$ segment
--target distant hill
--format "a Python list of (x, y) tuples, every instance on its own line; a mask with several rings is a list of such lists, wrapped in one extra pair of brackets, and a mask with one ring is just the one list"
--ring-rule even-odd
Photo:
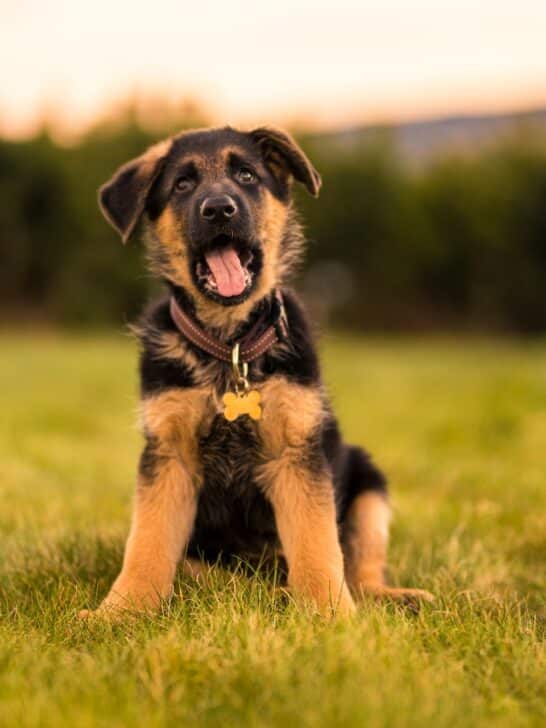
[(347, 147), (385, 135), (393, 137), (403, 155), (413, 160), (423, 160), (445, 150), (469, 151), (492, 141), (497, 137), (520, 129), (524, 133), (546, 133), (546, 108), (542, 108), (523, 112), (485, 115), (454, 115), (448, 117), (381, 126), (365, 126), (350, 128), (325, 135), (336, 144)]

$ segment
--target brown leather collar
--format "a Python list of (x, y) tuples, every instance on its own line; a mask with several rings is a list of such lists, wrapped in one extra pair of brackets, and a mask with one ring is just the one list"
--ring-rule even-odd
[[(245, 363), (251, 362), (265, 353), (276, 343), (284, 339), (287, 334), (287, 328), (283, 302), (281, 292), (276, 290), (272, 311), (263, 314), (244, 337), (239, 342), (239, 360)], [(181, 333), (196, 346), (219, 360), (231, 363), (233, 347), (225, 344), (215, 339), (183, 311), (173, 295), (170, 300), (170, 313), (173, 321)]]

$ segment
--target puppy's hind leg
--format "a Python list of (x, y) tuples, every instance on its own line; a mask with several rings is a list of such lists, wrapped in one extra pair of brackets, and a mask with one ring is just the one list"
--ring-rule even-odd
[[(378, 598), (385, 598), (406, 603), (416, 609), (421, 601), (433, 601), (433, 596), (429, 592), (419, 589), (389, 587), (386, 583), (385, 576), (389, 532), (390, 510), (382, 478), (377, 472), (378, 480), (371, 485), (360, 490), (350, 505), (342, 525), (342, 543), (344, 555), (346, 580), (355, 599), (362, 599), (367, 595)], [(366, 456), (359, 449), (351, 448), (351, 467), (347, 475), (357, 476), (370, 475), (376, 472)], [(358, 484), (353, 484), (351, 490), (358, 490)]]

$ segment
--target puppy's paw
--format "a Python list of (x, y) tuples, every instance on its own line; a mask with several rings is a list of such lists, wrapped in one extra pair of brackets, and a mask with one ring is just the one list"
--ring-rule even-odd
[[(353, 599), (348, 589), (344, 584), (336, 589), (332, 589), (328, 583), (324, 583), (320, 589), (316, 589), (314, 592), (308, 591), (302, 593), (302, 597), (308, 604), (312, 604), (320, 615), (327, 620), (340, 619), (346, 618), (352, 615), (356, 609)], [(297, 592), (294, 596), (298, 597)]]
[(158, 610), (163, 600), (170, 598), (173, 589), (165, 590), (164, 598), (158, 591), (149, 590), (128, 590), (118, 591), (113, 588), (96, 610), (83, 609), (79, 612), (78, 617), (85, 620), (98, 619), (114, 623), (133, 617), (145, 614), (152, 614)]
[(102, 603), (96, 610), (86, 609), (81, 610), (77, 615), (79, 619), (90, 622), (95, 621), (99, 621), (111, 623), (118, 623), (136, 615), (137, 613), (134, 609), (124, 608), (116, 605)]
[(360, 592), (361, 596), (369, 596), (378, 599), (393, 601), (402, 604), (415, 613), (419, 612), (422, 602), (433, 602), (435, 598), (430, 592), (421, 589), (388, 587), (384, 585), (364, 585), (360, 585)]

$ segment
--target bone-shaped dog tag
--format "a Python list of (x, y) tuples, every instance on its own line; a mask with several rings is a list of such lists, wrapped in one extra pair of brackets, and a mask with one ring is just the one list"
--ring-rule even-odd
[(252, 420), (260, 420), (262, 414), (261, 401), (261, 396), (259, 392), (254, 389), (246, 393), (244, 392), (238, 393), (228, 392), (223, 395), (223, 402), (225, 406), (223, 413), (226, 420), (231, 422), (236, 420), (239, 416), (247, 414)]

